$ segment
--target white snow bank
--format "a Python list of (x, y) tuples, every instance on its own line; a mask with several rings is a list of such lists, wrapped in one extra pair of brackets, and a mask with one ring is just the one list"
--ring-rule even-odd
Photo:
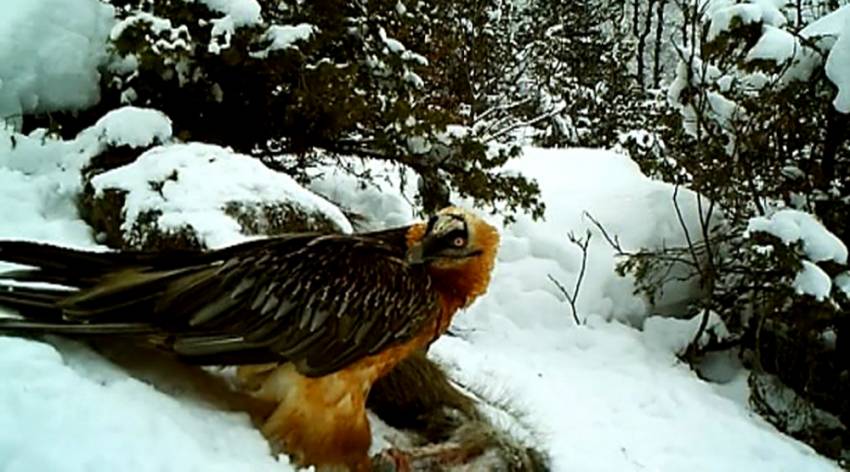
[[(28, 239), (42, 241), (61, 241), (67, 245), (84, 246), (91, 246), (91, 229), (77, 217), (74, 201), (78, 187), (60, 182), (55, 175), (27, 175), (20, 171), (3, 166), (3, 151), (0, 149), (0, 239)], [(0, 271), (8, 267), (0, 262)]]
[[(563, 328), (573, 323), (558, 287), (547, 278), (549, 274), (571, 290), (580, 271), (581, 251), (568, 240), (568, 232), (583, 238), (586, 229), (593, 233), (588, 256), (588, 265), (578, 300), (579, 314), (628, 321), (639, 326), (650, 311), (662, 311), (680, 305), (698, 294), (696, 281), (670, 284), (657, 302), (657, 306), (649, 311), (643, 298), (633, 294), (634, 286), (630, 279), (617, 277), (613, 272), (616, 261), (612, 248), (585, 214), (589, 214), (601, 223), (611, 237), (616, 237), (625, 250), (685, 245), (686, 237), (675, 211), (674, 190), (671, 185), (651, 180), (641, 173), (638, 165), (625, 156), (608, 151), (585, 149), (548, 149), (527, 148), (521, 160), (508, 162), (508, 171), (521, 173), (538, 180), (547, 209), (544, 221), (533, 221), (525, 215), (518, 215), (516, 222), (504, 229), (497, 265), (489, 296), (480, 303), (495, 307), (512, 303), (517, 291), (530, 291), (530, 304), (540, 304), (558, 310), (540, 310), (540, 316), (528, 317), (518, 314), (513, 321), (519, 324)], [(356, 179), (332, 168), (325, 169), (325, 179), (314, 182), (312, 188), (334, 200), (344, 202), (353, 209), (387, 226), (409, 223), (415, 216), (409, 204), (415, 194), (416, 178), (411, 172), (406, 175), (408, 186), (402, 195), (398, 190), (397, 170), (372, 162), (363, 169), (386, 181), (377, 188), (368, 187), (360, 192)], [(690, 235), (696, 238), (700, 235), (696, 198), (693, 192), (681, 188), (675, 196)], [(501, 276), (509, 272), (513, 277)]]
[(812, 215), (802, 211), (791, 209), (783, 209), (768, 217), (754, 217), (748, 223), (747, 233), (758, 231), (773, 235), (782, 240), (786, 245), (800, 241), (807, 257), (816, 262), (831, 260), (841, 264), (847, 264), (848, 250), (844, 243), (827, 229)]
[[(488, 330), (467, 334), (467, 340), (444, 337), (434, 345), (433, 354), (449, 366), (461, 383), (488, 392), (493, 396), (510, 398), (528, 413), (526, 420), (540, 429), (544, 438), (542, 445), (553, 454), (553, 470), (592, 472), (651, 471), (666, 472), (720, 472), (744, 470), (756, 472), (839, 471), (837, 466), (819, 457), (807, 447), (778, 433), (742, 405), (723, 397), (709, 384), (701, 381), (669, 351), (656, 347), (639, 332), (621, 325), (591, 318), (587, 326), (561, 331), (533, 330), (496, 331)], [(518, 305), (504, 307), (499, 314), (513, 317)], [(468, 315), (482, 315), (479, 310)]]
[(81, 109), (92, 105), (99, 100), (99, 75), (97, 68), (106, 57), (106, 39), (113, 22), (113, 8), (96, 0), (28, 0), (4, 2), (0, 16), (0, 122), (6, 119), (19, 123), (18, 117), (23, 113)]
[(221, 471), (282, 472), (294, 470), (283, 456), (275, 460), (267, 443), (245, 414), (230, 413), (197, 400), (190, 401), (186, 385), (179, 385), (175, 391), (164, 393), (132, 377), (87, 349), (70, 342), (55, 341), (57, 348), (45, 343), (0, 336), (0, 370), (4, 378), (0, 392), (0, 402), (4, 412), (0, 417), (0, 470), (7, 472), (51, 471), (78, 472), (131, 470), (141, 472)]
[[(27, 137), (0, 127), (0, 238), (15, 239), (21, 238), (49, 242), (60, 242), (66, 246), (93, 247), (91, 228), (79, 219), (75, 202), (81, 190), (80, 169), (94, 153), (98, 153), (102, 145), (94, 134), (85, 134), (72, 141), (57, 141), (46, 137), (43, 131), (36, 131)], [(0, 270), (7, 268), (0, 262)]]
[[(683, 354), (695, 337), (703, 320), (703, 315), (698, 315), (688, 319), (677, 319), (655, 316), (647, 318), (643, 326), (644, 337), (651, 345), (676, 354)], [(715, 312), (710, 312), (704, 329), (697, 344), (704, 347), (711, 339), (723, 340), (729, 337), (729, 331), (719, 316)]]
[[(92, 179), (92, 184), (99, 195), (106, 189), (118, 189), (127, 191), (124, 208), (125, 220), (122, 229), (130, 232), (139, 217), (150, 210), (160, 212), (157, 222), (160, 228), (177, 230), (190, 226), (209, 247), (219, 247), (234, 243), (245, 238), (236, 219), (222, 211), (228, 202), (263, 203), (286, 202), (302, 209), (308, 214), (322, 213), (346, 232), (352, 229), (343, 213), (334, 205), (317, 195), (305, 189), (287, 175), (272, 171), (255, 159), (217, 146), (197, 143), (158, 146), (148, 150), (132, 163), (99, 175)], [(151, 185), (153, 181), (163, 185)]]
[[(649, 311), (673, 309), (698, 295), (697, 281), (671, 283), (657, 301), (657, 306), (648, 311), (643, 298), (633, 294), (634, 287), (630, 278), (614, 277), (615, 258), (613, 249), (585, 214), (589, 214), (601, 224), (609, 236), (618, 240), (624, 250), (684, 246), (687, 241), (686, 232), (694, 240), (701, 240), (696, 195), (683, 187), (676, 192), (671, 185), (649, 179), (641, 173), (638, 165), (625, 156), (607, 151), (584, 149), (549, 150), (529, 148), (521, 160), (509, 162), (510, 168), (537, 180), (547, 209), (544, 221), (534, 222), (524, 215), (505, 230), (498, 271), (509, 270), (522, 274), (520, 287), (537, 290), (548, 303), (563, 307), (564, 300), (558, 290), (546, 277), (550, 274), (568, 288), (574, 287), (581, 265), (581, 251), (566, 238), (571, 231), (581, 238), (588, 229), (593, 234), (588, 253), (588, 265), (577, 305), (582, 316), (596, 315), (603, 318), (625, 320), (639, 326)], [(515, 281), (496, 282), (496, 297), (490, 298), (494, 305), (509, 301), (510, 295), (502, 297), (501, 282), (513, 286)], [(569, 318), (558, 315), (547, 321), (557, 327), (569, 322)], [(686, 228), (681, 223), (676, 213), (677, 205), (681, 212)], [(517, 322), (524, 323), (527, 317), (517, 315)], [(541, 323), (547, 316), (535, 317), (535, 323)], [(703, 212), (709, 203), (702, 200)]]

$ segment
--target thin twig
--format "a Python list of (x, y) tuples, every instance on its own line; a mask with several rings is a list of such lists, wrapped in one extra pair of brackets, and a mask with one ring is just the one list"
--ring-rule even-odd
[(581, 249), (582, 253), (582, 261), (579, 273), (577, 277), (574, 289), (571, 295), (562, 284), (549, 273), (548, 277), (559, 290), (564, 295), (570, 306), (572, 315), (577, 325), (581, 325), (582, 323), (578, 316), (576, 304), (577, 300), (585, 273), (587, 265), (588, 249), (589, 243), (592, 237), (592, 233), (588, 230), (585, 238), (579, 239), (572, 233), (568, 236), (570, 241)]
[(596, 219), (588, 212), (584, 212), (584, 216), (589, 219), (600, 232), (612, 248), (616, 250), (619, 255), (625, 255), (626, 253), (622, 248), (622, 247), (617, 236), (615, 234), (612, 238), (602, 224)]

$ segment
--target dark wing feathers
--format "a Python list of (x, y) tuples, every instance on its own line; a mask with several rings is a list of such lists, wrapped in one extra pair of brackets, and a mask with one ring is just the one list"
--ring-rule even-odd
[(183, 252), (157, 256), (145, 253), (91, 253), (25, 242), (0, 242), (0, 260), (30, 265), (36, 269), (17, 270), (28, 281), (48, 282), (79, 287), (79, 292), (34, 287), (3, 291), (4, 274), (0, 274), (0, 304), (18, 309), (28, 318), (31, 311), (39, 314), (27, 320), (0, 320), (0, 332), (54, 332), (76, 335), (116, 334), (133, 336), (171, 350), (189, 360), (204, 363), (250, 363), (289, 360), (305, 375), (324, 375), (419, 333), (439, 308), (429, 278), (422, 268), (404, 263), (405, 245), (403, 229), (357, 236), (305, 234), (258, 240), (212, 252)]

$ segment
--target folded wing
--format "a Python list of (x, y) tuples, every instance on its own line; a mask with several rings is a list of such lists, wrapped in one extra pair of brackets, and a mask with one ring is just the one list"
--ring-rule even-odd
[[(422, 268), (406, 264), (402, 232), (384, 232), (371, 235), (328, 235), (302, 234), (259, 240), (211, 252), (139, 253), (94, 253), (25, 242), (0, 242), (0, 260), (35, 267), (0, 274), (0, 304), (19, 310), (25, 319), (0, 319), (0, 333), (48, 332), (78, 336), (122, 335), (163, 348), (196, 363), (227, 364), (292, 361), (303, 375), (318, 376), (334, 372), (359, 359), (417, 335), (440, 310), (429, 278)], [(65, 287), (33, 286), (32, 282), (59, 284)]]

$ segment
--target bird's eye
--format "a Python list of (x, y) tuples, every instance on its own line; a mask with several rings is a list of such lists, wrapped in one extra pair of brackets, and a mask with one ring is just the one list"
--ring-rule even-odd
[(465, 245), (465, 239), (461, 237), (457, 237), (452, 240), (452, 245), (455, 247), (461, 247)]

